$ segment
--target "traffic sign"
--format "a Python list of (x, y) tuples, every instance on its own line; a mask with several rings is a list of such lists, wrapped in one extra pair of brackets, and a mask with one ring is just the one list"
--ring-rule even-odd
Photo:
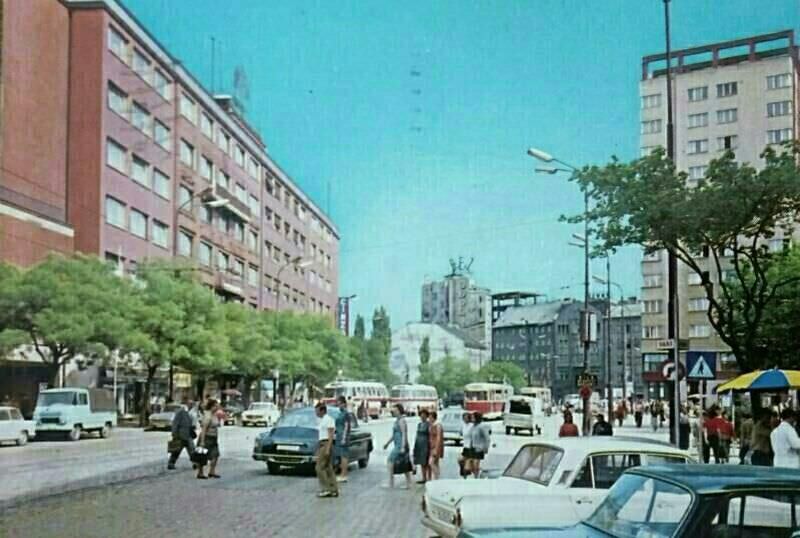
[(584, 386), (593, 387), (598, 385), (598, 376), (595, 374), (583, 373), (576, 376), (576, 387), (580, 388)]
[[(661, 371), (663, 376), (665, 380), (670, 381), (674, 381), (674, 363), (672, 359), (666, 359), (662, 364)], [(679, 369), (678, 376), (679, 380), (684, 378), (686, 374), (686, 370), (683, 364), (679, 362)]]
[(673, 349), (675, 344), (673, 339), (667, 339), (663, 340), (659, 340), (656, 345), (657, 345), (657, 349), (662, 350), (666, 350)]
[(716, 372), (717, 352), (710, 352), (691, 351), (686, 353), (686, 360), (689, 379), (712, 380), (716, 378)]

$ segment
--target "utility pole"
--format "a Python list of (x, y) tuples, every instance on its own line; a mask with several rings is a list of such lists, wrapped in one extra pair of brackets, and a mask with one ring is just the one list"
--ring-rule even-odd
[[(589, 309), (590, 294), (589, 289), (590, 272), (589, 265), (590, 261), (588, 217), (589, 213), (589, 195), (588, 188), (584, 188), (584, 308), (583, 361), (583, 374), (588, 374), (589, 370), (589, 348), (591, 341), (591, 333)], [(591, 419), (590, 400), (591, 394), (586, 394), (583, 398), (583, 435), (588, 436), (591, 432)]]
[(607, 406), (608, 420), (613, 423), (613, 388), (611, 380), (611, 374), (612, 370), (611, 365), (611, 284), (610, 261), (610, 253), (606, 251), (606, 282), (607, 286), (606, 309), (606, 352), (605, 359)]

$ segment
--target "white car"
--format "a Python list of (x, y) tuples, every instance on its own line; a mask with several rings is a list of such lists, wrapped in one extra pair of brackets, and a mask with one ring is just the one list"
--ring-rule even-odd
[(692, 461), (685, 451), (678, 450), (665, 443), (644, 440), (618, 439), (611, 437), (593, 437), (589, 438), (569, 438), (525, 444), (512, 460), (501, 477), (487, 480), (440, 480), (427, 483), (422, 503), (423, 517), (421, 523), (443, 537), (455, 537), (463, 530), (493, 527), (556, 527), (574, 525), (591, 514), (623, 471), (631, 467), (647, 464), (662, 463), (686, 464)]
[(269, 427), (276, 423), (280, 417), (280, 411), (274, 403), (270, 402), (254, 402), (250, 404), (249, 408), (242, 413), (241, 418), (242, 427), (251, 425), (256, 426), (260, 424)]
[(28, 440), (34, 438), (36, 434), (36, 425), (35, 421), (29, 420), (25, 420), (17, 407), (0, 407), (0, 445), (4, 442), (15, 442), (19, 447), (27, 444)]

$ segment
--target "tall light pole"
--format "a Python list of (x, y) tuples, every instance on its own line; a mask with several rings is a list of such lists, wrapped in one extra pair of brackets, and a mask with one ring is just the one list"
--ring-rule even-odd
[(622, 345), (622, 397), (623, 401), (627, 407), (627, 337), (628, 335), (626, 319), (626, 306), (624, 290), (620, 284), (609, 279), (603, 279), (594, 275), (593, 279), (602, 284), (608, 284), (617, 288), (620, 294), (621, 319)]
[(612, 418), (613, 414), (613, 390), (611, 380), (611, 289), (610, 266), (610, 253), (606, 251), (606, 279), (600, 279), (596, 276), (592, 279), (607, 284), (606, 303), (606, 312), (605, 335), (606, 344), (605, 348), (605, 382), (606, 390), (608, 419), (613, 422)]
[[(287, 267), (292, 266), (299, 268), (304, 268), (310, 266), (313, 262), (310, 260), (303, 260), (301, 256), (297, 256), (284, 263), (278, 270), (276, 277), (277, 288), (276, 292), (275, 311), (274, 321), (275, 335), (277, 335), (278, 329), (278, 317), (280, 301), (280, 297), (282, 289), (282, 283), (280, 279), (280, 275)], [(278, 378), (279, 374), (278, 370), (276, 369), (273, 374), (273, 403), (277, 403)]]
[[(590, 258), (588, 218), (589, 210), (589, 194), (588, 189), (584, 188), (584, 234), (583, 238), (584, 256), (584, 303), (582, 317), (583, 368), (583, 374), (587, 374), (589, 369), (589, 357), (588, 359), (590, 341), (589, 312), (589, 262)], [(554, 157), (548, 153), (536, 148), (531, 148), (526, 152), (533, 158), (546, 163), (555, 162), (567, 168), (536, 168), (537, 173), (555, 174), (559, 172), (567, 172), (574, 175), (578, 169), (572, 165)], [(583, 435), (588, 436), (591, 432), (590, 401), (590, 395), (586, 395), (583, 399)]]

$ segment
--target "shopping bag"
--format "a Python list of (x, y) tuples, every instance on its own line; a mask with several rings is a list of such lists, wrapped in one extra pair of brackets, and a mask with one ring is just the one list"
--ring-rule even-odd
[(200, 466), (205, 466), (208, 461), (208, 450), (203, 447), (197, 447), (192, 454), (190, 459), (194, 463)]

